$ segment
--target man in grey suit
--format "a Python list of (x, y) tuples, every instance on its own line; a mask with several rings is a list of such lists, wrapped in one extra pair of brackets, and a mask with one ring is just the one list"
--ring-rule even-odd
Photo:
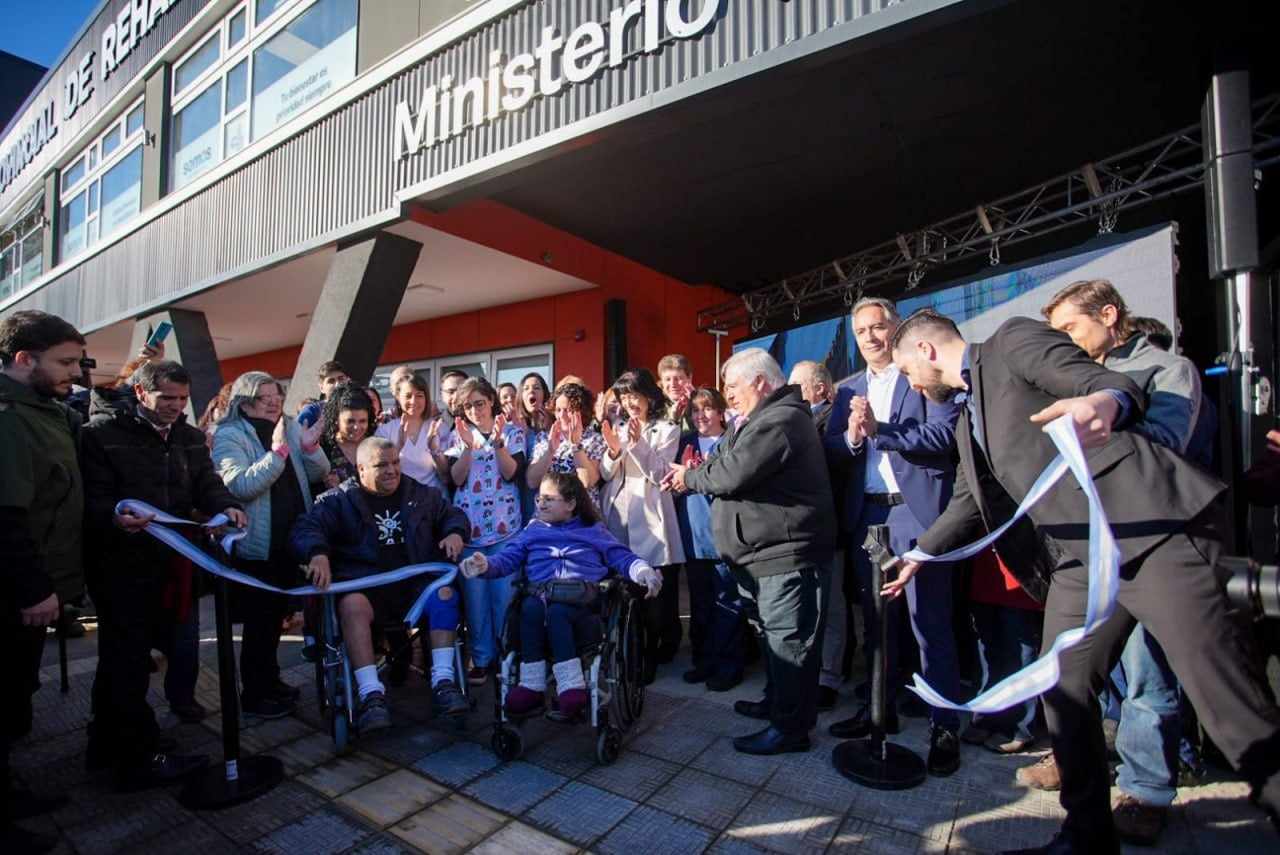
[[(1061, 657), (1060, 682), (1044, 695), (1045, 713), (1062, 779), (1061, 801), (1068, 814), (1062, 830), (1048, 846), (1023, 852), (1120, 852), (1112, 817), (1106, 752), (1095, 692), (1115, 662), (1124, 642), (1138, 619), (1162, 643), (1206, 729), (1230, 762), (1253, 785), (1253, 798), (1277, 822), (1280, 815), (1280, 711), (1264, 697), (1261, 686), (1245, 668), (1227, 603), (1211, 569), (1221, 541), (1214, 523), (1225, 484), (1128, 428), (1141, 417), (1145, 398), (1135, 381), (1094, 362), (1066, 335), (1025, 317), (1008, 320), (984, 343), (966, 344), (952, 320), (926, 309), (905, 320), (893, 339), (894, 360), (913, 386), (932, 399), (964, 403), (956, 433), (960, 462), (951, 503), (917, 542), (922, 551), (935, 556), (968, 543), (1006, 521), (1057, 451), (1041, 427), (1064, 414), (1071, 416), (1121, 554), (1121, 576), (1114, 615)], [(1070, 478), (1062, 480), (1033, 507), (1028, 518), (996, 543), (998, 553), (1031, 594), (1045, 593), (1045, 650), (1061, 632), (1083, 624), (1087, 597), (1088, 505), (1083, 493)], [(884, 593), (895, 597), (922, 565), (907, 561)]]

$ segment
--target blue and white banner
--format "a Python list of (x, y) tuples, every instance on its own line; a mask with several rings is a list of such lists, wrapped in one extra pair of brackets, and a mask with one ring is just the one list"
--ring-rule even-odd
[[(141, 501), (128, 499), (117, 503), (116, 514), (130, 513), (152, 519), (143, 530), (211, 574), (244, 585), (288, 596), (333, 595), (396, 583), (425, 574), (440, 574), (439, 578), (425, 588), (406, 615), (405, 622), (412, 627), (417, 624), (429, 598), (435, 591), (452, 583), (458, 574), (456, 565), (445, 562), (430, 562), (405, 566), (389, 571), (355, 579), (334, 582), (323, 590), (311, 585), (285, 589), (273, 586), (245, 573), (226, 566), (201, 549), (181, 534), (166, 526), (175, 525), (194, 526), (211, 530), (230, 525), (230, 520), (222, 513), (203, 524), (173, 516)], [(231, 556), (235, 543), (246, 535), (246, 530), (232, 530), (219, 541), (224, 552)]]
[(971, 557), (986, 549), (1048, 492), (1070, 470), (1087, 498), (1089, 506), (1089, 527), (1087, 608), (1084, 625), (1061, 633), (1043, 657), (985, 691), (968, 703), (960, 704), (948, 700), (927, 684), (919, 673), (914, 675), (912, 690), (931, 706), (975, 713), (995, 713), (1039, 696), (1057, 683), (1060, 675), (1059, 655), (1077, 644), (1096, 627), (1112, 615), (1118, 590), (1120, 555), (1078, 439), (1070, 415), (1064, 415), (1044, 427), (1059, 451), (1059, 455), (1039, 476), (1009, 521), (977, 542), (939, 556), (931, 556), (919, 550), (910, 550), (902, 559), (920, 562), (955, 561)]

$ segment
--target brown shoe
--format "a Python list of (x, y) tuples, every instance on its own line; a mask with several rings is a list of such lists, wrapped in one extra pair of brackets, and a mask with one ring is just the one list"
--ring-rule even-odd
[(1033, 736), (1016, 735), (1012, 736), (996, 733), (983, 743), (984, 747), (988, 750), (1000, 754), (1014, 754), (1026, 752), (1033, 748), (1036, 741)]
[(1061, 784), (1061, 776), (1052, 751), (1033, 764), (1017, 769), (1015, 777), (1017, 784), (1034, 789), (1046, 791), (1059, 791)]
[(1113, 820), (1119, 836), (1124, 842), (1136, 845), (1151, 846), (1155, 844), (1167, 822), (1168, 808), (1144, 803), (1132, 796), (1122, 793), (1113, 807)]

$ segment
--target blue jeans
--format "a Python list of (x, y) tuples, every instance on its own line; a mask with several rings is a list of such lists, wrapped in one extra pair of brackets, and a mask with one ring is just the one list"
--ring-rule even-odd
[(473, 665), (480, 668), (488, 667), (496, 659), (498, 648), (498, 635), (502, 630), (505, 616), (513, 595), (512, 576), (495, 580), (476, 578), (463, 580), (463, 593)]
[(1159, 643), (1138, 623), (1127, 640), (1119, 662), (1113, 670), (1107, 708), (1112, 710), (1118, 700), (1120, 714), (1116, 745), (1121, 761), (1118, 771), (1117, 785), (1121, 791), (1151, 805), (1168, 807), (1174, 799), (1181, 737), (1180, 692), (1177, 680)]
[[(995, 684), (1036, 660), (1041, 645), (1043, 613), (1034, 610), (974, 602), (969, 605), (978, 639), (978, 652), (983, 671), (981, 691), (985, 691)], [(1030, 738), (1037, 703), (1035, 699), (996, 714), (974, 716), (973, 724), (991, 730), (1010, 731), (1019, 738)]]
[(706, 666), (716, 675), (728, 678), (740, 678), (743, 671), (743, 632), (744, 620), (738, 587), (724, 562), (693, 558), (686, 561), (685, 567), (690, 599), (690, 635), (694, 665), (699, 667)]
[(529, 663), (547, 660), (546, 649), (549, 640), (553, 664), (577, 659), (578, 654), (577, 638), (589, 632), (591, 623), (599, 620), (597, 614), (588, 607), (556, 603), (545, 603), (539, 596), (528, 596), (522, 601), (520, 621), (520, 653), (523, 661)]

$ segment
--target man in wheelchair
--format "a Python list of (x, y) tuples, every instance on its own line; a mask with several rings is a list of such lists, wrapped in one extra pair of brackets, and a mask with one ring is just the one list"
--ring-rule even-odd
[(575, 636), (583, 621), (595, 619), (593, 604), (597, 583), (612, 572), (624, 575), (647, 588), (647, 599), (656, 596), (661, 586), (661, 575), (612, 536), (600, 521), (594, 506), (576, 473), (553, 473), (544, 476), (536, 499), (537, 515), (501, 552), (489, 557), (477, 552), (460, 564), (464, 576), (498, 578), (523, 571), (530, 593), (522, 602), (520, 618), (520, 674), (518, 684), (507, 695), (504, 708), (512, 716), (531, 716), (543, 707), (546, 685), (546, 648), (549, 640), (561, 716), (571, 720), (590, 703)]
[[(369, 437), (357, 449), (357, 475), (320, 496), (292, 530), (291, 545), (297, 560), (307, 562), (307, 574), (315, 586), (325, 590), (331, 581), (365, 577), (407, 565), (445, 560), (457, 561), (470, 525), (462, 511), (452, 506), (438, 490), (402, 476), (397, 445), (382, 437)], [(386, 625), (404, 617), (429, 581), (423, 576), (338, 596), (337, 611), (359, 695), (358, 730), (362, 733), (390, 726), (384, 686), (378, 678), (373, 645), (373, 624)], [(469, 705), (454, 678), (454, 641), (459, 622), (458, 596), (453, 587), (444, 587), (432, 595), (426, 604), (431, 652), (432, 705), (435, 713), (456, 716), (469, 711)]]

